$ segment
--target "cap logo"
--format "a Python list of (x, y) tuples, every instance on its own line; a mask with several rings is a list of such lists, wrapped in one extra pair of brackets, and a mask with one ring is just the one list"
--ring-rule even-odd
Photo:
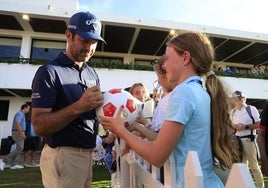
[(89, 25), (94, 22), (90, 20), (86, 20), (86, 25)]
[(86, 25), (90, 26), (90, 25), (95, 29), (93, 30), (98, 30), (99, 28), (99, 26), (98, 21), (94, 20), (86, 20), (85, 24), (86, 22)]

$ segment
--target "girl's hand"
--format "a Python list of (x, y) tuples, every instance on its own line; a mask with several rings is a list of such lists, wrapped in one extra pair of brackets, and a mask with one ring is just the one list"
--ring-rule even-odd
[(142, 111), (139, 111), (138, 118), (137, 117), (136, 122), (140, 123), (144, 125), (146, 124), (147, 120), (145, 119), (143, 114)]
[(131, 148), (130, 148), (128, 144), (127, 143), (121, 153), (121, 156), (123, 156), (129, 153)]
[(108, 130), (116, 134), (118, 134), (118, 132), (122, 129), (126, 129), (123, 122), (123, 116), (124, 106), (121, 106), (119, 110), (119, 112), (118, 112), (116, 117), (110, 117), (100, 116), (99, 115), (98, 120), (105, 130)]

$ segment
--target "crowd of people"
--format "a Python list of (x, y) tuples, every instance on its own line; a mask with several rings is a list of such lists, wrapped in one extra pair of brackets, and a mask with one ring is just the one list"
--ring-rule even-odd
[[(250, 74), (259, 75), (268, 75), (268, 65), (264, 65), (264, 67), (263, 69), (263, 65), (260, 65), (254, 64), (252, 68), (250, 69), (249, 67), (248, 71), (249, 69), (248, 73)], [(240, 72), (237, 67), (233, 66), (233, 67), (228, 66), (227, 65), (225, 69), (221, 68), (223, 67), (218, 66), (218, 64), (213, 64), (213, 71), (216, 72), (223, 72), (227, 75), (230, 75), (234, 73), (240, 73)]]
[[(29, 124), (29, 134), (25, 135), (26, 129), (25, 115), (30, 109), (29, 105), (23, 105), (20, 111), (15, 115), (12, 130), (12, 136), (16, 144), (17, 148), (0, 161), (0, 167), (2, 171), (7, 163), (11, 163), (11, 168), (16, 169), (22, 168), (18, 163), (18, 154), (23, 151), (24, 142), (27, 138), (34, 143), (38, 137), (42, 137), (44, 144), (41, 155), (40, 166), (44, 187), (91, 187), (92, 177), (92, 153), (96, 145), (99, 124), (107, 131), (107, 135), (102, 139), (101, 144), (112, 144), (107, 152), (112, 155), (110, 169), (115, 181), (121, 154), (126, 154), (129, 150), (133, 150), (153, 165), (161, 168), (172, 152), (175, 157), (177, 187), (184, 187), (184, 169), (187, 153), (191, 151), (197, 151), (203, 174), (203, 185), (207, 188), (224, 187), (229, 170), (234, 162), (240, 162), (249, 163), (257, 188), (264, 188), (263, 175), (267, 175), (268, 171), (267, 160), (267, 142), (266, 133), (268, 104), (264, 109), (261, 117), (255, 107), (246, 104), (246, 96), (240, 91), (236, 91), (231, 98), (234, 105), (232, 109), (229, 97), (223, 83), (211, 69), (214, 58), (214, 49), (208, 37), (204, 33), (187, 31), (171, 39), (166, 45), (165, 54), (155, 61), (153, 67), (158, 79), (158, 83), (161, 87), (156, 87), (151, 97), (144, 83), (135, 83), (129, 88), (129, 92), (142, 103), (143, 107), (136, 121), (129, 131), (123, 124), (121, 118), (124, 106), (121, 107), (117, 117), (111, 118), (102, 116), (96, 117), (95, 109), (101, 106), (103, 102), (99, 76), (95, 70), (85, 63), (94, 55), (98, 42), (107, 43), (101, 36), (101, 22), (96, 16), (88, 12), (78, 12), (71, 17), (65, 34), (68, 44), (65, 53), (60, 53), (54, 60), (39, 67), (32, 82), (32, 93), (31, 120)], [(31, 147), (25, 147), (25, 164), (30, 150), (32, 155), (30, 161), (30, 165), (36, 165), (34, 159), (36, 144)], [(122, 152), (116, 148), (122, 138), (127, 144)], [(259, 169), (256, 146), (258, 142), (261, 160), (261, 167)], [(236, 138), (244, 150), (238, 150)], [(215, 166), (220, 172), (215, 172)]]
[(256, 75), (268, 75), (268, 65), (265, 65), (264, 69), (263, 67), (262, 69), (261, 65), (253, 65), (253, 68), (251, 70), (252, 73)]

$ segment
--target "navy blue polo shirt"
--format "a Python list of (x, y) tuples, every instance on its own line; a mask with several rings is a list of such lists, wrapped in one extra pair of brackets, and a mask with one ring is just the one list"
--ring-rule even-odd
[[(63, 53), (61, 53), (53, 60), (43, 65), (37, 70), (32, 83), (32, 108), (52, 108), (52, 111), (58, 111), (74, 103), (81, 97), (85, 89), (76, 83), (80, 82), (90, 87), (94, 85), (100, 85), (98, 76), (93, 68), (84, 63), (81, 69), (70, 59)], [(43, 141), (53, 148), (60, 146), (68, 146), (82, 148), (92, 148), (96, 146), (96, 136), (98, 132), (98, 125), (96, 118), (95, 109), (83, 114), (78, 117), (63, 129), (49, 136), (45, 136)]]
[(266, 127), (267, 129), (268, 127), (268, 104), (267, 102), (264, 106), (264, 107), (261, 114), (261, 120), (260, 124)]
[(266, 142), (265, 146), (266, 148), (266, 152), (268, 156), (268, 133), (267, 135), (268, 127), (268, 103), (266, 103), (262, 111), (261, 116), (261, 120), (260, 125), (264, 126), (266, 127), (265, 131), (266, 130), (265, 138)]

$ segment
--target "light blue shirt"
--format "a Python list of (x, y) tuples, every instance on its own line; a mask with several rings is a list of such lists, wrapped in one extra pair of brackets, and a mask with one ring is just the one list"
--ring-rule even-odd
[(13, 121), (12, 129), (13, 131), (16, 130), (16, 122), (19, 122), (21, 127), (21, 130), (24, 131), (26, 130), (26, 124), (25, 113), (21, 110), (19, 110), (15, 115)]
[(30, 136), (32, 137), (36, 137), (37, 136), (34, 131), (34, 129), (32, 124), (31, 122), (31, 127)]
[(165, 119), (171, 121), (178, 122), (183, 125), (184, 125), (184, 129), (180, 139), (175, 148), (173, 152), (175, 158), (177, 170), (177, 185), (180, 187), (184, 187), (184, 168), (188, 152), (191, 151), (196, 151), (198, 155), (200, 162), (203, 174), (204, 184), (203, 184), (205, 188), (218, 188), (224, 187), (221, 181), (213, 171), (213, 164), (211, 144), (210, 127), (211, 121), (210, 102), (211, 104), (210, 96), (202, 86), (199, 76), (194, 76), (187, 79), (182, 83), (176, 86), (172, 92), (169, 100), (168, 105), (167, 111)]

